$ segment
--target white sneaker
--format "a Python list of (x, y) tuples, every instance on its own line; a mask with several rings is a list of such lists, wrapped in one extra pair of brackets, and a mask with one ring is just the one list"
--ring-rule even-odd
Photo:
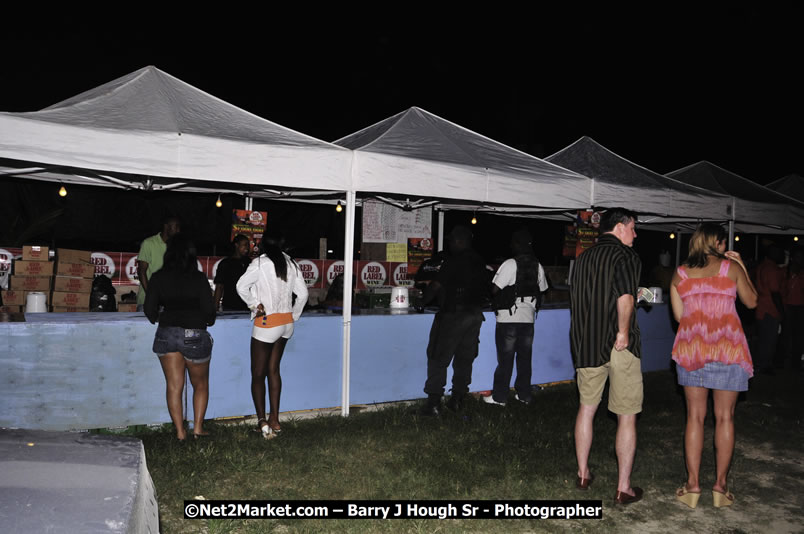
[(482, 398), (485, 403), (497, 405), (501, 406), (505, 406), (506, 404), (507, 403), (501, 402), (497, 402), (499, 401), (494, 400), (493, 395), (483, 396)]
[(514, 398), (521, 403), (525, 404), (529, 404), (528, 405), (532, 403), (532, 399), (522, 399), (518, 394), (515, 394)]

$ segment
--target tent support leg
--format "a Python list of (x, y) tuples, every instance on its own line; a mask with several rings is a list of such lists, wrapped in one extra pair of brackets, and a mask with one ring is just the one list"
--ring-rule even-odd
[(443, 244), (444, 242), (444, 230), (445, 212), (442, 210), (438, 210), (438, 232), (437, 249), (440, 253), (444, 248)]
[(356, 192), (348, 191), (346, 195), (346, 218), (344, 244), (344, 280), (343, 303), (343, 328), (342, 367), (342, 383), (341, 416), (348, 416), (350, 405), (350, 345), (353, 286), (354, 229), (355, 221)]

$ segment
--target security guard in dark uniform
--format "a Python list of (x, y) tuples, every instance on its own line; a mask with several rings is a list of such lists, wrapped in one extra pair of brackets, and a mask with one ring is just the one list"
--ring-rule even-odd
[(437, 278), (427, 286), (423, 299), (425, 305), (437, 298), (439, 308), (431, 328), (427, 353), (427, 379), (423, 390), (429, 397), (420, 414), (435, 416), (440, 414), (441, 399), (446, 383), (447, 370), (451, 361), (453, 367), (452, 394), (446, 405), (450, 410), (460, 411), (462, 402), (471, 382), (473, 361), (478, 356), (479, 332), (483, 319), (482, 308), (488, 296), (489, 282), (484, 260), (471, 248), (472, 234), (466, 226), (456, 226), (447, 238), (449, 252), (440, 269)]

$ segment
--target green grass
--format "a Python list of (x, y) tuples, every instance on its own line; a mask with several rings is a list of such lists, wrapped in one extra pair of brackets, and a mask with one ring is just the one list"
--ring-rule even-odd
[[(144, 442), (148, 467), (156, 487), (163, 532), (497, 532), (596, 532), (635, 529), (644, 522), (676, 521), (681, 530), (693, 528), (688, 515), (672, 498), (672, 491), (686, 479), (683, 458), (684, 402), (672, 371), (645, 374), (645, 404), (638, 425), (639, 440), (632, 482), (646, 489), (645, 501), (621, 510), (610, 505), (618, 476), (613, 444), (617, 420), (601, 406), (595, 422), (595, 438), (589, 462), (597, 478), (586, 495), (574, 489), (576, 468), (573, 431), (578, 402), (574, 384), (557, 385), (537, 392), (534, 405), (491, 406), (471, 398), (458, 416), (449, 412), (436, 419), (415, 415), (419, 405), (394, 405), (381, 410), (284, 422), (281, 436), (267, 442), (249, 426), (211, 422), (205, 425), (213, 435), (208, 439), (179, 445), (169, 424), (158, 430), (141, 429), (134, 434)], [(604, 506), (604, 520), (569, 521), (528, 519), (508, 520), (295, 520), (291, 519), (247, 520), (184, 520), (183, 501), (198, 496), (208, 499), (307, 500), (435, 500), (442, 499), (475, 500), (602, 499)], [(736, 414), (738, 443), (731, 474), (731, 486), (739, 496), (769, 489), (752, 486), (753, 471), (785, 470), (774, 461), (743, 454), (739, 445), (751, 444), (772, 459), (796, 454), (803, 440), (800, 405), (802, 374), (758, 377), (738, 404)], [(704, 485), (714, 470), (710, 417), (707, 423), (707, 443), (702, 470)], [(801, 491), (800, 478), (778, 476), (779, 491)]]

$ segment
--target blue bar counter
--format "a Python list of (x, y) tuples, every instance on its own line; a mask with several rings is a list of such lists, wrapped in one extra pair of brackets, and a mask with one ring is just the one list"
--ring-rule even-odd
[[(165, 401), (165, 382), (160, 365), (151, 349), (156, 326), (149, 323), (142, 313), (26, 313), (24, 322), (0, 322), (0, 427), (51, 430), (89, 429), (170, 422)], [(408, 310), (373, 310), (352, 315), (350, 404), (366, 404), (422, 398), (426, 372), (426, 349), (433, 313)], [(343, 318), (338, 312), (304, 312), (286, 349), (281, 365), (283, 384), (281, 412), (338, 407), (341, 403)], [(215, 340), (210, 369), (210, 396), (207, 419), (252, 415), (253, 407), (250, 392), (250, 340), (251, 324), (246, 314), (221, 314), (209, 331)], [(535, 324), (532, 383), (543, 384), (575, 378), (569, 348), (569, 309), (541, 309)], [(642, 371), (668, 369), (674, 334), (667, 304), (657, 304), (637, 309), (643, 344)], [(473, 369), (472, 391), (491, 390), (496, 363), (494, 314), (487, 311), (480, 335), (479, 355)]]

